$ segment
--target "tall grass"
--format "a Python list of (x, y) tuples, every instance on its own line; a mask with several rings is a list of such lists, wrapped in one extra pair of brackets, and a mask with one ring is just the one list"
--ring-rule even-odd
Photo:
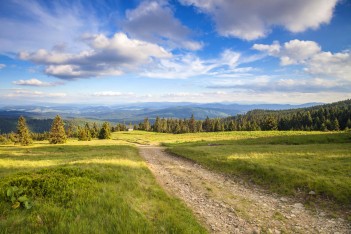
[[(53, 146), (45, 144), (37, 144), (31, 147), (7, 146), (0, 146), (0, 233), (7, 233), (203, 233), (207, 231), (195, 220), (193, 215), (181, 201), (168, 195), (160, 188), (143, 160), (138, 155), (136, 147), (121, 145), (115, 145), (115, 141), (110, 141), (72, 142), (68, 145)], [(33, 202), (33, 207), (28, 210), (22, 208), (13, 209), (10, 202), (6, 200), (6, 189), (12, 186), (17, 186), (25, 189), (25, 193)]]

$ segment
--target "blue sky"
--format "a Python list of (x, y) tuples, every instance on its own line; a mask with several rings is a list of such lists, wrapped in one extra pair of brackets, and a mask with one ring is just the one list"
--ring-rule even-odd
[(124, 1), (120, 0), (92, 1), (65, 1), (7, 0), (0, 3), (0, 105), (15, 104), (60, 103), (113, 104), (131, 102), (225, 102), (248, 103), (286, 103), (331, 102), (351, 98), (351, 2), (346, 0), (197, 0)]

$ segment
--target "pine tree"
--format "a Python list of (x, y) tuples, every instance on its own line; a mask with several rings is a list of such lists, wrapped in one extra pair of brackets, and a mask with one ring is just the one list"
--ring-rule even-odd
[(99, 131), (96, 123), (94, 121), (93, 126), (91, 130), (91, 137), (93, 138), (97, 138), (98, 137), (98, 133)]
[(145, 118), (144, 121), (144, 130), (146, 131), (150, 131), (150, 123), (148, 118)]
[(49, 136), (49, 140), (50, 144), (60, 144), (65, 143), (67, 138), (64, 127), (64, 124), (60, 116), (58, 114), (53, 121), (50, 132)]
[(30, 144), (32, 143), (32, 139), (31, 134), (27, 126), (25, 118), (22, 116), (20, 116), (18, 120), (17, 129), (17, 140), (20, 144), (25, 146)]
[(104, 122), (101, 129), (100, 130), (98, 138), (101, 139), (110, 139), (111, 137), (110, 126), (108, 122)]
[(196, 131), (196, 125), (194, 115), (192, 114), (190, 119), (189, 122), (189, 130), (191, 133), (195, 133)]

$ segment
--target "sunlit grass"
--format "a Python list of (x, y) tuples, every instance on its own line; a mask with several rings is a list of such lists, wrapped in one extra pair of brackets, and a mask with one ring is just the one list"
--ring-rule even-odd
[[(88, 142), (80, 142), (76, 140), (71, 140), (65, 145), (50, 145), (44, 142), (38, 142), (29, 147), (13, 146), (9, 145), (0, 147), (0, 233), (203, 233), (207, 231), (198, 224), (192, 214), (181, 201), (166, 194), (157, 184), (146, 164), (140, 157), (136, 148), (115, 140), (95, 140)], [(28, 197), (32, 198), (34, 206), (29, 210), (11, 208), (11, 202), (5, 201), (5, 192), (8, 187), (14, 185), (24, 188)]]
[(174, 153), (180, 156), (188, 158), (201, 164), (210, 169), (232, 176), (239, 176), (246, 180), (263, 186), (275, 192), (286, 194), (307, 194), (312, 190), (316, 192), (319, 198), (325, 198), (333, 200), (341, 204), (351, 205), (351, 133), (290, 132), (281, 132), (280, 135), (275, 132), (253, 132), (247, 135), (239, 133), (236, 139), (230, 137), (226, 140), (218, 138), (215, 140), (212, 139), (181, 143), (167, 143), (170, 152)]
[(270, 138), (265, 139), (265, 137), (279, 137), (282, 141), (286, 136), (289, 141), (294, 139), (290, 137), (295, 137), (296, 141), (302, 140), (307, 141), (302, 138), (301, 140), (299, 137), (300, 136), (308, 137), (312, 142), (315, 135), (323, 135), (332, 137), (336, 134), (332, 132), (317, 132), (295, 131), (250, 131), (228, 132), (208, 132), (194, 133), (180, 134), (160, 133), (140, 131), (133, 131), (131, 132), (116, 132), (112, 133), (112, 138), (118, 142), (126, 142), (139, 144), (144, 145), (157, 145), (163, 143), (177, 143), (194, 142), (209, 141), (213, 142), (228, 141), (233, 141), (251, 139), (257, 139), (261, 141), (270, 140)]

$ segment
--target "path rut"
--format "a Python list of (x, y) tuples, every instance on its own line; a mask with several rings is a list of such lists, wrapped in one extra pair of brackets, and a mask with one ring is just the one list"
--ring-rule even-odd
[(328, 218), (324, 212), (317, 210), (314, 211), (308, 210), (302, 204), (285, 197), (280, 197), (266, 193), (258, 188), (251, 185), (245, 185), (244, 181), (229, 179), (224, 176), (206, 169), (197, 164), (185, 159), (168, 154), (163, 147), (153, 146), (139, 146), (140, 155), (144, 158), (157, 180), (164, 188), (167, 192), (180, 198), (191, 208), (197, 217), (207, 228), (212, 233), (262, 233), (260, 232), (272, 233), (351, 233), (351, 228), (347, 221), (340, 218)]

